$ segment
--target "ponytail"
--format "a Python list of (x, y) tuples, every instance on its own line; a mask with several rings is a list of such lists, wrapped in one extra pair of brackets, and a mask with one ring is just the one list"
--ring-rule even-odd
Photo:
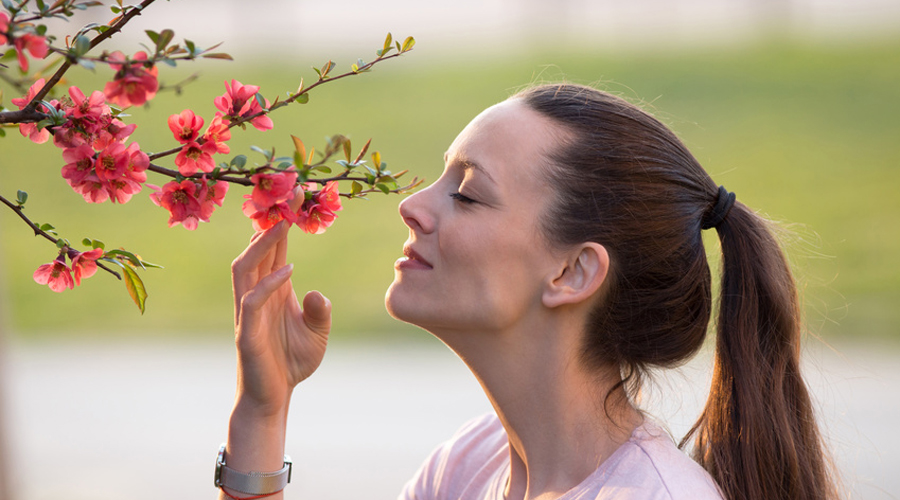
[(729, 500), (782, 499), (803, 500), (838, 499), (837, 493), (817, 426), (809, 393), (800, 375), (800, 314), (797, 290), (786, 259), (766, 222), (740, 203), (717, 226), (723, 256), (714, 371), (709, 398), (699, 419), (681, 442), (681, 447), (695, 435), (694, 458), (712, 474)]

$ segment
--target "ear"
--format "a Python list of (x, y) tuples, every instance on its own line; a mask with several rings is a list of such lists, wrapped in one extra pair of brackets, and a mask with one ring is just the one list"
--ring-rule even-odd
[(609, 267), (609, 256), (604, 246), (594, 242), (587, 242), (582, 244), (571, 253), (573, 257), (556, 277), (546, 287), (542, 296), (542, 301), (545, 306), (552, 308), (567, 304), (576, 304), (590, 299), (600, 288), (606, 278)]

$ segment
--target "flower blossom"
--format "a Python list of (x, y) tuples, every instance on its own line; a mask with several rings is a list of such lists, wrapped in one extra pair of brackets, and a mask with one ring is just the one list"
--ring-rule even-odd
[(224, 122), (223, 117), (220, 113), (216, 113), (207, 130), (203, 135), (203, 139), (208, 142), (215, 144), (218, 153), (225, 154), (230, 153), (230, 147), (224, 142), (230, 140), (231, 136), (228, 125)]
[(200, 209), (200, 203), (196, 198), (197, 186), (191, 179), (186, 179), (181, 182), (171, 181), (164, 185), (161, 189), (155, 186), (149, 185), (155, 192), (150, 195), (152, 201), (170, 212), (169, 227), (181, 224), (188, 230), (196, 229), (199, 221)]
[(243, 213), (251, 219), (253, 227), (256, 231), (262, 231), (270, 228), (282, 220), (286, 220), (290, 223), (296, 223), (297, 219), (297, 215), (286, 202), (281, 202), (267, 208), (260, 210), (256, 209), (252, 201), (248, 200), (243, 204), (242, 209)]
[(14, 44), (18, 59), (19, 65), (23, 72), (27, 72), (29, 68), (29, 62), (25, 55), (26, 51), (36, 58), (44, 58), (48, 53), (48, 45), (45, 37), (30, 33), (25, 33), (15, 37)]
[(287, 202), (294, 198), (294, 189), (298, 174), (295, 170), (268, 174), (261, 172), (250, 177), (254, 185), (251, 195), (243, 195), (247, 199), (242, 206), (243, 213), (251, 219), (254, 227), (257, 231), (268, 229), (281, 220), (286, 219), (293, 223), (296, 219), (296, 215), (290, 208)]
[(170, 129), (173, 133), (176, 140), (181, 143), (184, 144), (194, 141), (198, 138), (200, 129), (202, 128), (204, 121), (202, 117), (196, 116), (192, 110), (187, 109), (178, 114), (173, 114), (168, 119), (168, 124)]
[(311, 200), (305, 200), (297, 214), (296, 224), (303, 231), (310, 234), (323, 234), (327, 227), (331, 226), (337, 216), (324, 205), (313, 199)]
[(320, 234), (333, 224), (337, 216), (335, 212), (342, 210), (340, 198), (340, 194), (338, 190), (338, 183), (334, 181), (330, 181), (317, 193), (313, 196), (305, 200), (298, 211), (296, 224), (305, 232), (312, 234)]
[(200, 205), (200, 221), (208, 222), (211, 215), (217, 206), (222, 206), (224, 198), (228, 190), (229, 184), (224, 181), (207, 181), (205, 174), (202, 178), (202, 186), (198, 198)]
[(102, 248), (96, 248), (87, 252), (77, 252), (72, 259), (72, 269), (75, 286), (80, 286), (81, 278), (88, 278), (92, 276), (96, 273), (98, 267), (96, 261), (105, 254)]
[(123, 108), (135, 105), (141, 105), (154, 97), (159, 87), (157, 78), (158, 70), (153, 64), (148, 70), (146, 66), (148, 60), (146, 52), (138, 51), (129, 61), (121, 51), (115, 51), (108, 58), (110, 67), (116, 71), (113, 81), (106, 83), (103, 93), (110, 102)]
[(9, 22), (10, 20), (7, 14), (3, 12), (0, 12), (0, 45), (5, 45), (8, 41), (7, 34), (9, 30)]
[[(259, 86), (245, 85), (238, 81), (232, 79), (230, 87), (226, 81), (226, 93), (214, 99), (214, 105), (232, 121), (237, 121), (263, 111), (256, 97), (259, 90)], [(268, 115), (264, 114), (253, 118), (250, 122), (256, 129), (263, 131), (273, 129), (273, 123)], [(264, 99), (266, 109), (271, 105), (268, 100)]]
[(71, 269), (66, 265), (65, 254), (61, 254), (53, 262), (39, 266), (33, 275), (34, 281), (42, 285), (48, 285), (51, 290), (60, 293), (67, 289), (73, 289), (75, 285), (72, 275)]
[[(39, 130), (36, 123), (21, 123), (19, 126), (20, 133), (24, 136), (29, 138), (33, 142), (39, 144), (45, 143), (49, 139), (50, 133), (46, 128)], [(43, 86), (46, 81), (42, 78), (36, 81), (29, 89), (25, 97), (10, 99), (11, 103), (19, 107), (20, 110), (25, 108), (29, 104)], [(41, 103), (36, 109), (43, 110), (44, 106)], [(51, 104), (57, 104), (54, 100)]]
[(208, 173), (213, 171), (215, 164), (212, 155), (217, 152), (216, 144), (209, 142), (204, 142), (202, 145), (195, 141), (190, 141), (184, 145), (174, 161), (181, 175), (186, 176), (191, 176), (200, 171)]

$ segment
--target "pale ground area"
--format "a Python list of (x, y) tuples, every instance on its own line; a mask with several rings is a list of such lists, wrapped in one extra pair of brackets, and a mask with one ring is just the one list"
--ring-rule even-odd
[[(218, 340), (181, 344), (144, 341), (127, 343), (61, 342), (41, 346), (11, 343), (4, 354), (11, 469), (18, 500), (122, 500), (215, 498), (212, 477), (215, 452), (224, 438), (235, 378), (231, 339)], [(295, 460), (294, 480), (287, 490), (287, 499), (392, 499), (427, 454), (468, 419), (490, 409), (479, 386), (461, 362), (443, 346), (423, 344), (338, 343), (332, 347), (321, 369), (295, 392), (289, 424), (287, 450)], [(838, 354), (819, 345), (808, 349), (806, 371), (821, 408), (843, 474), (858, 499), (877, 500), (900, 498), (900, 432), (896, 432), (900, 408), (900, 350), (876, 346), (856, 347), (841, 343)], [(706, 390), (709, 356), (703, 356), (686, 368), (659, 378), (649, 403), (650, 411), (664, 418), (676, 434), (684, 431), (699, 409)]]

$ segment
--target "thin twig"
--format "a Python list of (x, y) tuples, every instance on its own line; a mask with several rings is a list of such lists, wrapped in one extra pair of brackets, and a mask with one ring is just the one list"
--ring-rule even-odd
[[(1, 195), (0, 196), (0, 202), (6, 205), (18, 215), (33, 231), (36, 236), (41, 236), (55, 244), (59, 241), (59, 240), (41, 229), (23, 213), (22, 207), (19, 205), (11, 202)], [(99, 267), (110, 273), (120, 280), (122, 279), (120, 274), (106, 266), (100, 262), (95, 262)]]

